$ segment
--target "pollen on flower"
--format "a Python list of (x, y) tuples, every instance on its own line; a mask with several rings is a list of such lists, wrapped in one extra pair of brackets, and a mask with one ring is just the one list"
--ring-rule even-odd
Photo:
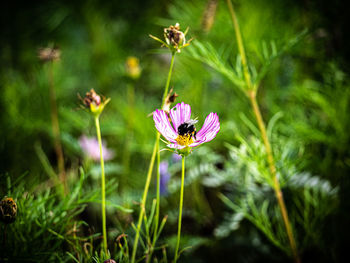
[(190, 134), (186, 134), (184, 135), (180, 135), (175, 139), (178, 144), (182, 146), (187, 146), (193, 143), (194, 142), (191, 135)]

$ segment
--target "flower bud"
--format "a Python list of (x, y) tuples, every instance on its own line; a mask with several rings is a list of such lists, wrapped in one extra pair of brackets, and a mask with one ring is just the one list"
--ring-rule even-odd
[(141, 73), (141, 69), (139, 63), (139, 59), (135, 57), (131, 56), (127, 58), (126, 63), (126, 72), (127, 76), (133, 79), (137, 79), (139, 78)]
[(177, 49), (182, 46), (186, 43), (185, 35), (181, 30), (180, 32), (180, 27), (179, 23), (175, 23), (177, 24), (174, 26), (171, 25), (169, 28), (165, 28), (164, 31), (164, 36), (167, 44)]
[(0, 203), (0, 220), (7, 224), (14, 222), (16, 218), (17, 214), (17, 205), (15, 201), (11, 198), (10, 197), (8, 198), (4, 198)]
[(187, 33), (188, 29), (184, 32), (180, 31), (180, 27), (179, 23), (176, 23), (175, 26), (171, 26), (167, 28), (164, 28), (164, 34), (165, 42), (162, 40), (152, 35), (149, 36), (158, 42), (162, 43), (162, 46), (166, 46), (173, 54), (176, 52), (180, 52), (182, 48), (183, 48), (189, 45), (192, 40), (191, 38), (187, 43), (185, 37)]
[(101, 98), (100, 97), (94, 90), (95, 89), (91, 89), (90, 92), (87, 92), (83, 101), (85, 105), (86, 106), (90, 108), (91, 104), (94, 104), (95, 106), (99, 106), (101, 102)]
[(169, 113), (171, 105), (171, 104), (175, 102), (175, 101), (178, 96), (178, 95), (175, 91), (174, 93), (172, 88), (165, 99), (164, 105), (163, 105), (162, 109), (168, 113)]
[(116, 263), (116, 261), (112, 259), (108, 259), (103, 262), (105, 263)]
[(90, 112), (96, 116), (99, 116), (102, 112), (105, 106), (110, 100), (110, 99), (105, 100), (104, 97), (102, 100), (101, 97), (93, 90), (95, 89), (91, 89), (89, 93), (88, 91), (83, 99), (80, 98), (82, 101), (85, 107), (89, 108)]

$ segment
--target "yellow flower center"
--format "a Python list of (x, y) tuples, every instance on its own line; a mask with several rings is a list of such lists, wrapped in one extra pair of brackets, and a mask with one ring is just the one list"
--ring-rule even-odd
[(193, 140), (191, 135), (189, 134), (185, 134), (187, 135), (180, 135), (176, 138), (176, 142), (180, 145), (183, 146), (187, 146), (193, 143)]

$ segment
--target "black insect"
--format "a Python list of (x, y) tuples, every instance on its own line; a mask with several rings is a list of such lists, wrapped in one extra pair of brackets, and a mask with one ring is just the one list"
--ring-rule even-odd
[(193, 136), (195, 140), (197, 132), (195, 126), (193, 125), (199, 121), (195, 120), (189, 120), (189, 121), (182, 123), (178, 128), (178, 134), (181, 136), (190, 136), (191, 139)]

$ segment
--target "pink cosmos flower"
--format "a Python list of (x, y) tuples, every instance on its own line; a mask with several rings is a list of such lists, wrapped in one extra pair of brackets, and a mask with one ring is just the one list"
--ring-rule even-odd
[[(95, 161), (99, 161), (100, 159), (100, 151), (98, 141), (96, 138), (90, 138), (84, 135), (82, 135), (79, 139), (79, 143), (85, 155)], [(106, 144), (103, 140), (102, 145), (102, 147), (103, 157), (105, 161), (111, 160), (114, 156), (115, 155), (114, 151), (110, 150), (106, 148)]]
[[(194, 124), (198, 121), (191, 119), (191, 109), (190, 105), (183, 103), (178, 103), (175, 107), (171, 109), (168, 116), (166, 112), (162, 110), (156, 110), (153, 114), (153, 118), (157, 129), (169, 142), (168, 147), (173, 148), (179, 150), (186, 148), (192, 149), (194, 147), (198, 146), (215, 138), (216, 135), (220, 129), (219, 116), (215, 113), (210, 113), (206, 118), (203, 127), (197, 132)], [(172, 125), (169, 120), (169, 116), (172, 123)]]

